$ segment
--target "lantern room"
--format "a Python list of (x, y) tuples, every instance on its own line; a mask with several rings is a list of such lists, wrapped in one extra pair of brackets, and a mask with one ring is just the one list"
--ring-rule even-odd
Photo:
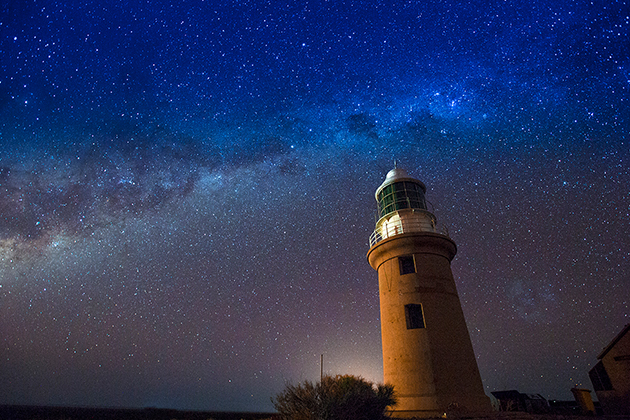
[(427, 204), (425, 199), (426, 187), (422, 182), (410, 177), (404, 169), (395, 168), (389, 171), (383, 184), (377, 189), (375, 196), (378, 206), (378, 219), (375, 230), (370, 238), (370, 246), (395, 235), (405, 233), (425, 231), (430, 232), (436, 232), (436, 217), (427, 210)]

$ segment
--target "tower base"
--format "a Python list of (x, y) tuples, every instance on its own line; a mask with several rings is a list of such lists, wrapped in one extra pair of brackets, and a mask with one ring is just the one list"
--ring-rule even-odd
[(390, 417), (395, 418), (456, 418), (467, 417), (486, 416), (491, 413), (492, 407), (490, 399), (484, 394), (474, 398), (468, 397), (465, 404), (455, 396), (448, 399), (453, 402), (440, 404), (437, 402), (435, 397), (404, 397), (398, 398), (398, 403), (395, 407), (397, 408), (390, 413)]

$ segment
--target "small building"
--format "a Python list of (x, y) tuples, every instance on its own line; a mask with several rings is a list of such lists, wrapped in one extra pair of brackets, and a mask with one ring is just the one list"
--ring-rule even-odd
[(549, 404), (547, 400), (539, 394), (527, 394), (521, 393), (516, 390), (508, 390), (504, 391), (495, 391), (490, 393), (496, 398), (499, 405), (499, 411), (515, 411), (533, 413), (537, 414), (549, 412)]
[(602, 351), (597, 357), (598, 361), (596, 365), (589, 371), (589, 376), (604, 414), (609, 415), (625, 415), (630, 414), (630, 324), (627, 324), (623, 329)]

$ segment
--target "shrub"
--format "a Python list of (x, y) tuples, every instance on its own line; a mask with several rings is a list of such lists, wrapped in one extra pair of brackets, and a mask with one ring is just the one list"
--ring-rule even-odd
[(387, 408), (396, 404), (393, 386), (389, 385), (376, 385), (362, 378), (350, 375), (324, 376), (320, 382), (314, 383), (307, 381), (298, 385), (288, 385), (283, 392), (277, 395), (272, 401), (281, 419), (289, 420), (380, 420), (386, 418), (385, 412)]

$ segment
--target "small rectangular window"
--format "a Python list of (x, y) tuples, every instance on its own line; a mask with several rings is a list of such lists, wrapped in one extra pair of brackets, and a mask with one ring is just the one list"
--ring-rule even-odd
[(407, 274), (414, 273), (416, 272), (415, 263), (413, 255), (408, 255), (410, 256), (402, 256), (398, 258), (399, 262), (400, 270), (400, 274), (403, 275)]
[(405, 307), (405, 313), (407, 329), (414, 329), (425, 328), (424, 316), (422, 306), (421, 304), (406, 304)]

